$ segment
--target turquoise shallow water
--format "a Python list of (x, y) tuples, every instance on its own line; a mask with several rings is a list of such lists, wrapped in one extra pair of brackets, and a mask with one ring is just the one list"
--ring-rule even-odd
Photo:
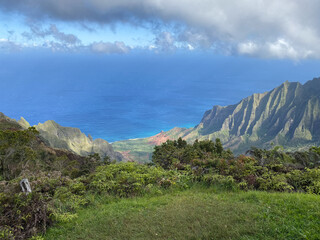
[(185, 127), (190, 127), (198, 124), (202, 117), (203, 113), (214, 105), (225, 105), (234, 104), (255, 92), (262, 92), (270, 90), (286, 80), (304, 82), (320, 75), (319, 63), (312, 61), (306, 61), (298, 63), (281, 60), (260, 60), (242, 57), (220, 56), (199, 53), (162, 55), (135, 53), (127, 55), (86, 55), (50, 53), (31, 53), (26, 52), (7, 55), (0, 55), (0, 111), (13, 118), (25, 117), (32, 125), (51, 119), (64, 126), (78, 127), (87, 134), (91, 134), (95, 138), (100, 137), (112, 142), (117, 140), (149, 136), (176, 126)]

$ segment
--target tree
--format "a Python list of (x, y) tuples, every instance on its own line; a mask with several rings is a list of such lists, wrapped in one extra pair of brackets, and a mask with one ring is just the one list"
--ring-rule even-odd
[(221, 157), (224, 150), (220, 139), (218, 138), (216, 138), (215, 143), (215, 147), (216, 153), (219, 154), (217, 155)]
[(180, 137), (179, 138), (177, 141), (177, 147), (181, 149), (186, 147), (187, 146), (187, 142)]
[(175, 141), (167, 140), (167, 141), (159, 146), (155, 146), (154, 151), (152, 157), (152, 161), (156, 164), (157, 164), (166, 169), (169, 169), (171, 166), (177, 159), (176, 160), (177, 142)]
[(155, 147), (152, 158), (153, 163), (157, 164), (168, 170), (172, 165), (178, 168), (178, 164), (189, 164), (196, 160), (200, 161), (212, 159), (216, 157), (228, 157), (233, 156), (232, 151), (224, 151), (221, 143), (219, 139), (216, 140), (216, 142), (209, 140), (200, 141), (196, 140), (193, 145), (189, 144), (181, 138), (176, 141), (169, 140), (161, 145)]
[(0, 174), (2, 174), (5, 179), (10, 179), (17, 176), (23, 169), (28, 168), (31, 163), (35, 161), (36, 157), (36, 153), (33, 149), (35, 142), (36, 136), (40, 133), (33, 127), (31, 127), (26, 130), (6, 130), (0, 131)]

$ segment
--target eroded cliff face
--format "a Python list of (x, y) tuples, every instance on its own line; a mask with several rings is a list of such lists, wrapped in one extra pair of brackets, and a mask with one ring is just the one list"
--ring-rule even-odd
[[(70, 151), (74, 153), (82, 156), (86, 156), (93, 153), (99, 153), (102, 158), (109, 156), (111, 160), (123, 161), (123, 156), (119, 152), (115, 152), (111, 144), (106, 141), (102, 139), (97, 139), (93, 140), (91, 136), (87, 136), (83, 133), (78, 128), (64, 127), (51, 120), (49, 120), (42, 124), (40, 123), (34, 126), (39, 132), (41, 138), (46, 145), (52, 148), (66, 150)], [(19, 130), (30, 128), (30, 124), (22, 117), (17, 121), (8, 117), (4, 114), (0, 112), (0, 130), (8, 130), (6, 129)]]
[(78, 129), (79, 128), (65, 127), (61, 126), (55, 122), (51, 120), (44, 123), (40, 123), (34, 127), (40, 132), (40, 134), (51, 147), (69, 150), (78, 154), (84, 156), (88, 155), (92, 153), (99, 153), (102, 158), (107, 156), (118, 161), (122, 161), (122, 155), (114, 151), (111, 145), (106, 141), (102, 139), (97, 139), (93, 140), (91, 136), (87, 136)]
[(160, 133), (154, 136), (143, 139), (130, 140), (129, 146), (126, 141), (116, 142), (113, 144), (118, 151), (121, 151), (123, 147), (130, 152), (130, 147), (134, 147), (134, 151), (139, 148), (139, 144), (159, 145), (169, 139), (173, 140), (181, 137), (191, 143), (197, 139), (202, 140), (220, 138), (225, 148), (229, 148), (236, 153), (243, 153), (252, 146), (263, 147), (268, 147), (271, 143), (283, 145), (285, 147), (303, 148), (311, 145), (320, 143), (320, 78), (316, 78), (303, 85), (296, 82), (291, 83), (287, 81), (278, 87), (268, 92), (255, 94), (242, 100), (237, 104), (226, 106), (215, 106), (210, 110), (206, 111), (200, 123), (193, 128), (175, 128), (169, 131)]
[(210, 139), (218, 137), (222, 140), (225, 146), (235, 150), (241, 144), (263, 145), (272, 142), (276, 144), (289, 145), (297, 143), (319, 142), (320, 138), (320, 110), (319, 106), (320, 96), (320, 79), (314, 79), (304, 84), (286, 82), (274, 89), (268, 92), (260, 94), (256, 94), (244, 99), (237, 104), (224, 107), (219, 106), (215, 106), (204, 114), (202, 121), (187, 135), (183, 138), (190, 140), (196, 136), (201, 139), (204, 138)]
[[(263, 147), (268, 147), (271, 143), (283, 145), (287, 149), (291, 147), (297, 149), (320, 144), (320, 78), (316, 78), (303, 85), (296, 82), (292, 83), (286, 82), (271, 91), (250, 96), (233, 105), (225, 106), (215, 106), (210, 110), (206, 111), (200, 123), (193, 128), (174, 128), (166, 132), (161, 132), (154, 136), (142, 139), (137, 139), (115, 142), (112, 146), (106, 141), (102, 139), (93, 140), (90, 136), (87, 136), (77, 128), (63, 127), (53, 121), (49, 121), (35, 126), (50, 147), (56, 148), (65, 149), (84, 156), (94, 152), (99, 153), (102, 157), (108, 156), (112, 159), (121, 160), (147, 162), (151, 160), (151, 154), (155, 145), (159, 145), (169, 139), (174, 140), (181, 137), (191, 143), (197, 139), (202, 140), (220, 138), (225, 148), (230, 148), (236, 153), (243, 153), (252, 146)], [(0, 120), (13, 127), (21, 127), (26, 128), (30, 126), (26, 120), (21, 118), (18, 122), (5, 116), (4, 114), (0, 113)]]

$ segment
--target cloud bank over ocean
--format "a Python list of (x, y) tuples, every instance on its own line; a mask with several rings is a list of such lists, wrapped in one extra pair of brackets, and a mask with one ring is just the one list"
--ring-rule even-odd
[[(107, 26), (115, 29), (120, 28), (124, 25), (128, 25), (132, 28), (140, 28), (149, 32), (153, 37), (148, 44), (134, 46), (134, 48), (161, 51), (173, 51), (177, 49), (193, 50), (198, 49), (204, 49), (228, 55), (247, 55), (262, 58), (283, 58), (296, 60), (308, 58), (320, 58), (320, 27), (318, 14), (320, 9), (320, 1), (307, 0), (307, 4), (298, 0), (285, 0), (279, 1), (275, 0), (243, 1), (233, 0), (223, 1), (213, 0), (209, 1), (205, 0), (194, 1), (166, 0), (121, 0), (115, 1), (107, 0), (49, 0), (45, 1), (33, 0), (1, 0), (0, 9), (5, 15), (12, 14), (23, 16), (26, 22), (26, 36), (40, 35), (45, 38), (52, 37), (54, 43), (58, 43), (69, 48), (80, 50), (84, 47), (98, 52), (111, 53), (117, 52), (127, 53), (132, 46), (127, 46), (125, 39), (120, 39), (111, 42), (103, 39), (87, 44), (82, 43), (83, 39), (79, 36), (59, 30), (56, 24), (61, 23), (69, 25), (76, 24), (83, 27), (83, 31), (103, 31), (100, 26)], [(36, 26), (44, 22), (50, 27), (45, 30), (35, 29)], [(9, 40), (5, 43), (1, 42), (1, 45), (8, 44)], [(50, 48), (53, 44), (47, 43)]]

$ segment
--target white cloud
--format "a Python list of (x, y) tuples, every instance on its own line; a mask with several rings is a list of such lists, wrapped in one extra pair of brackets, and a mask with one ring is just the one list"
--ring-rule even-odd
[[(180, 45), (185, 46), (189, 44), (195, 48), (206, 48), (247, 55), (281, 58), (320, 58), (320, 20), (319, 16), (320, 8), (320, 1), (314, 0), (303, 1), (299, 0), (205, 0), (169, 0), (89, 0), (85, 1), (73, 0), (48, 0), (44, 1), (32, 0), (1, 0), (0, 7), (4, 12), (14, 11), (34, 19), (54, 19), (67, 22), (76, 22), (87, 25), (91, 23), (106, 24), (113, 24), (119, 22), (130, 23), (136, 26), (149, 27), (151, 31), (157, 28), (157, 33), (162, 32), (162, 36), (156, 33), (155, 46), (166, 51), (174, 48)], [(174, 28), (167, 28), (169, 25)]]
[(22, 35), (28, 39), (41, 38), (46, 38), (50, 36), (54, 38), (57, 42), (70, 45), (74, 45), (79, 43), (81, 42), (79, 38), (73, 34), (67, 34), (59, 30), (55, 24), (51, 24), (47, 29), (42, 29), (42, 26), (38, 23), (39, 24), (31, 23), (29, 21), (28, 26), (30, 28), (30, 32), (24, 32)]
[(119, 53), (117, 54), (128, 53), (131, 49), (131, 48), (123, 43), (124, 42), (116, 42), (112, 43), (108, 42), (96, 42), (92, 44), (91, 45), (90, 47), (93, 52), (100, 53), (104, 53), (108, 54), (113, 53)]
[(18, 44), (14, 43), (16, 42), (11, 41), (8, 39), (4, 38), (0, 38), (0, 51), (10, 52), (14, 51), (18, 51), (21, 50), (22, 46)]
[(272, 42), (261, 43), (257, 43), (250, 41), (238, 44), (237, 50), (239, 54), (251, 55), (252, 56), (264, 58), (270, 58), (289, 59), (298, 60), (316, 56), (314, 52), (310, 50), (298, 48), (294, 48), (288, 41), (282, 38), (280, 38)]
[(155, 39), (155, 43), (156, 49), (158, 49), (162, 51), (172, 51), (176, 49), (175, 42), (176, 42), (174, 36), (169, 32), (161, 32), (161, 33), (157, 35)]
[(268, 48), (271, 56), (274, 56), (278, 58), (290, 58), (297, 59), (299, 55), (297, 51), (284, 39), (279, 39), (276, 41), (268, 44)]
[(191, 44), (187, 44), (187, 48), (191, 51), (195, 49)]
[(255, 43), (251, 41), (247, 41), (249, 42), (240, 43), (238, 46), (238, 52), (241, 54), (246, 54), (251, 55), (255, 54), (258, 50), (259, 49), (256, 43)]
[[(56, 25), (52, 24), (48, 27), (43, 29), (41, 25), (29, 24), (30, 32), (24, 32), (22, 35), (29, 41), (21, 43), (16, 43), (6, 38), (0, 38), (0, 51), (9, 51), (25, 49), (48, 49), (54, 52), (69, 52), (90, 51), (95, 53), (114, 54), (112, 53), (120, 54), (127, 53), (131, 51), (131, 47), (127, 46), (124, 42), (118, 41), (113, 42), (115, 43), (101, 41), (92, 43), (87, 45), (82, 44), (78, 37), (72, 34), (68, 34), (63, 32), (58, 29)], [(40, 41), (30, 41), (30, 40), (40, 39)]]

